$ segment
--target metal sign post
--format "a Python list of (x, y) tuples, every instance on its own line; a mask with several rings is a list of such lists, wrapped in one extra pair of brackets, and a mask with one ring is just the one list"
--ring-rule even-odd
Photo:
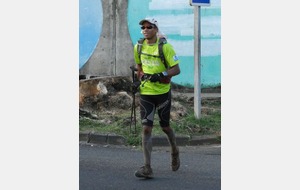
[(190, 0), (190, 4), (191, 6), (195, 6), (194, 9), (194, 113), (196, 118), (199, 119), (201, 118), (201, 7), (199, 6), (203, 5), (206, 6), (210, 5), (210, 0)]
[(195, 6), (194, 9), (194, 113), (196, 118), (199, 119), (201, 118), (201, 30), (200, 25), (201, 27), (201, 21), (200, 16), (201, 10), (200, 6)]

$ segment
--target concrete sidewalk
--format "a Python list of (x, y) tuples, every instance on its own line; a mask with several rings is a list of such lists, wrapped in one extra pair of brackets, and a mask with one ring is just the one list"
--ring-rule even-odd
[[(203, 92), (201, 93), (201, 97), (202, 99), (209, 98), (221, 98), (221, 92)], [(177, 91), (172, 91), (172, 96), (176, 97), (177, 96), (181, 94), (181, 95), (184, 94), (186, 97), (190, 98), (194, 97), (194, 93), (192, 92), (182, 93)]]
[[(126, 145), (126, 139), (122, 136), (110, 134), (106, 134), (86, 133), (80, 133), (79, 136), (79, 141), (82, 141), (87, 143), (96, 144), (103, 144), (122, 145)], [(213, 135), (203, 135), (201, 136), (192, 136), (194, 137), (186, 136), (178, 136), (176, 137), (176, 141), (178, 146), (195, 146), (200, 145), (217, 144), (221, 144), (221, 137), (220, 137)], [(166, 136), (152, 136), (152, 142), (153, 146), (169, 146), (169, 143)]]

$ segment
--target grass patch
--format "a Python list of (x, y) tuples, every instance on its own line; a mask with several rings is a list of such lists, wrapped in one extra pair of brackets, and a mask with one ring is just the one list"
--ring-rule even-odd
[[(187, 135), (191, 136), (204, 135), (212, 135), (210, 134), (218, 135), (221, 141), (221, 101), (211, 100), (207, 100), (202, 102), (202, 107), (201, 118), (197, 119), (194, 115), (193, 106), (187, 105), (187, 115), (170, 121), (170, 125), (174, 130), (177, 135)], [(79, 117), (79, 128), (80, 132), (92, 132), (100, 134), (114, 134), (124, 136), (128, 145), (141, 145), (141, 125), (139, 116), (139, 112), (137, 112), (137, 122), (136, 129), (133, 122), (130, 130), (130, 110), (125, 111), (117, 114), (108, 114), (106, 115), (102, 114), (99, 119), (96, 120), (85, 117)], [(159, 120), (157, 114), (155, 114), (154, 125), (152, 135), (165, 135), (161, 129), (159, 125)]]

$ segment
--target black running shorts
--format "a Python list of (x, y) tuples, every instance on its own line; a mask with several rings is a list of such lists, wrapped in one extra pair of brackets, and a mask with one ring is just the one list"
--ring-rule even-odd
[(171, 105), (171, 89), (170, 91), (164, 94), (158, 95), (140, 95), (140, 113), (141, 117), (142, 125), (153, 126), (154, 116), (156, 111), (156, 109), (159, 117), (159, 122), (161, 127), (165, 127), (169, 126), (170, 115)]

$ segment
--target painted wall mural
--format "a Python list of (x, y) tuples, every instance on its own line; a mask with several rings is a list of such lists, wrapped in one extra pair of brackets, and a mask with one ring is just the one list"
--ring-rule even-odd
[(102, 9), (102, 5), (101, 0), (79, 0), (79, 69), (84, 65), (92, 54), (99, 40), (102, 28), (103, 14)]
[[(140, 27), (138, 23), (142, 19), (146, 17), (155, 17), (158, 21), (160, 30), (167, 35), (169, 41), (175, 49), (179, 57), (180, 61), (181, 74), (172, 78), (173, 82), (187, 86), (193, 86), (194, 82), (194, 7), (189, 5), (189, 0), (128, 0), (127, 18), (130, 37), (134, 45), (142, 35)], [(201, 82), (204, 87), (217, 86), (221, 84), (221, 0), (211, 0), (211, 5), (207, 7), (202, 5), (201, 10)], [(102, 0), (80, 0), (79, 9), (80, 26), (79, 31), (79, 49), (79, 69), (84, 65), (93, 52), (99, 40), (101, 32), (103, 16), (101, 4)]]
[[(153, 17), (157, 19), (161, 31), (167, 35), (169, 41), (175, 49), (181, 61), (180, 66), (182, 71), (180, 75), (173, 77), (173, 82), (187, 86), (194, 84), (194, 7), (189, 5), (189, 0), (129, 0), (128, 11), (128, 22), (131, 38), (134, 43), (142, 36), (140, 28), (138, 24), (140, 19), (147, 17)], [(221, 17), (220, 0), (211, 0), (211, 6), (207, 7), (202, 6), (201, 9), (201, 80), (203, 86), (214, 86), (222, 84), (221, 83)]]

